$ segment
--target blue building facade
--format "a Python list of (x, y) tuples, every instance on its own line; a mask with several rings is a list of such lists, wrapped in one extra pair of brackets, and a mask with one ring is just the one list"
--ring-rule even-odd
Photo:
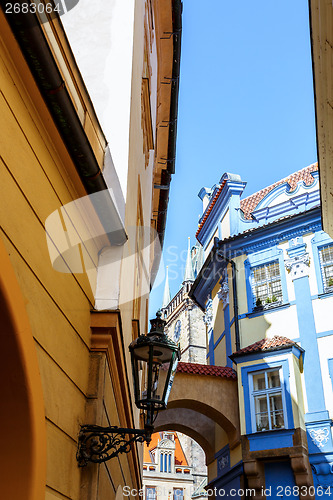
[[(240, 485), (255, 489), (255, 496), (277, 498), (292, 496), (310, 498), (333, 495), (333, 444), (332, 440), (333, 386), (333, 240), (322, 230), (321, 221), (318, 167), (313, 164), (246, 198), (241, 197), (246, 185), (239, 176), (225, 173), (213, 189), (203, 188), (199, 193), (204, 209), (196, 235), (205, 252), (205, 262), (190, 291), (190, 295), (208, 316), (207, 363), (232, 367), (237, 370), (241, 442), (241, 452), (229, 449), (229, 443), (221, 438), (221, 449), (216, 456), (217, 464), (215, 485)], [(233, 467), (222, 467), (221, 463), (233, 463)]]

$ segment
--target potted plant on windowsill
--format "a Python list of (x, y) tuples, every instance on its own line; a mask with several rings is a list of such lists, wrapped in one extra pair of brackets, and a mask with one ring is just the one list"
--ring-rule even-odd
[(263, 310), (263, 306), (262, 301), (258, 296), (256, 300), (256, 306), (255, 304), (254, 310), (255, 312)]
[(333, 277), (329, 277), (327, 281), (326, 280), (325, 293), (332, 292), (333, 292)]
[(264, 309), (270, 309), (275, 307), (283, 303), (281, 299), (279, 301), (278, 298), (274, 295), (271, 297), (267, 297), (265, 302)]

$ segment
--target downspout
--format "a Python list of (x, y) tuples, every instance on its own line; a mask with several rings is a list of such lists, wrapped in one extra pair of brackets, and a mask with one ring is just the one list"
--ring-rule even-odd
[(236, 352), (240, 350), (240, 341), (239, 330), (238, 307), (237, 285), (236, 272), (236, 265), (234, 261), (227, 258), (223, 255), (218, 252), (217, 255), (224, 260), (227, 264), (231, 264), (232, 268), (232, 277), (233, 299), (233, 303), (235, 323), (235, 338)]
[(181, 46), (182, 24), (182, 9), (183, 5), (181, 0), (172, 0), (173, 30), (173, 63), (171, 83), (170, 121), (169, 127), (168, 148), (167, 168), (162, 171), (161, 184), (169, 188), (161, 190), (159, 205), (159, 214), (161, 215), (158, 226), (158, 231), (161, 247), (163, 247), (164, 236), (166, 223), (168, 200), (169, 202), (169, 190), (171, 179), (171, 175), (175, 173), (176, 140), (177, 132), (178, 99), (179, 93), (180, 65)]
[[(108, 188), (84, 129), (80, 121), (75, 108), (52, 53), (37, 16), (31, 12), (25, 13), (5, 14), (7, 3), (15, 4), (14, 0), (0, 0), (0, 4), (7, 21), (10, 26), (51, 115), (78, 173), (87, 193), (91, 194), (102, 191), (109, 189)], [(120, 216), (110, 196), (104, 196), (99, 201), (98, 196), (91, 200), (100, 219), (112, 245), (122, 245), (126, 242), (127, 238)], [(113, 222), (114, 230), (110, 234), (110, 218)]]
[[(158, 208), (157, 231), (161, 249), (163, 248), (164, 240), (170, 189), (171, 177), (175, 172), (176, 143), (177, 129), (178, 102), (179, 90), (180, 68), (181, 45), (182, 25), (182, 9), (183, 7), (182, 0), (172, 0), (173, 42), (173, 62), (171, 84), (170, 119), (168, 141), (168, 156), (166, 160), (167, 167), (161, 171), (161, 184), (163, 187), (160, 192)], [(156, 278), (160, 262), (160, 254), (153, 261), (151, 273), (151, 288)]]

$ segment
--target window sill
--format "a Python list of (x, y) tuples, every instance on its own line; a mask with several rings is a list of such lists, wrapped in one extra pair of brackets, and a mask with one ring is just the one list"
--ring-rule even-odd
[(253, 436), (267, 435), (267, 433), (275, 433), (277, 431), (284, 431), (289, 430), (284, 427), (281, 427), (277, 428), (258, 431), (254, 431), (254, 432), (250, 434)]
[(247, 435), (249, 442), (250, 451), (255, 451), (272, 450), (272, 452), (279, 448), (293, 448), (293, 435), (296, 429), (279, 429), (271, 430), (252, 433)]
[(250, 318), (260, 316), (264, 314), (268, 314), (277, 310), (286, 308), (290, 306), (290, 305), (289, 301), (288, 303), (280, 303), (276, 305), (274, 303), (268, 304), (269, 307), (262, 306), (261, 308), (254, 308), (252, 312), (245, 314), (247, 315), (245, 316)]
[(318, 294), (318, 298), (321, 299), (329, 297), (332, 297), (333, 295), (333, 287), (328, 287), (330, 288), (327, 288), (325, 292), (320, 294)]

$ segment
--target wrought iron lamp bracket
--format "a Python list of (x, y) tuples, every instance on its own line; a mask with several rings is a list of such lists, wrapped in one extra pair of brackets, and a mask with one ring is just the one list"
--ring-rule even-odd
[(116, 426), (104, 427), (93, 425), (86, 425), (81, 427), (78, 439), (78, 444), (77, 459), (79, 467), (85, 467), (89, 462), (96, 463), (102, 463), (116, 456), (121, 453), (130, 453), (132, 443), (137, 442), (150, 442), (152, 430), (148, 425), (145, 429), (139, 429), (121, 428)]

